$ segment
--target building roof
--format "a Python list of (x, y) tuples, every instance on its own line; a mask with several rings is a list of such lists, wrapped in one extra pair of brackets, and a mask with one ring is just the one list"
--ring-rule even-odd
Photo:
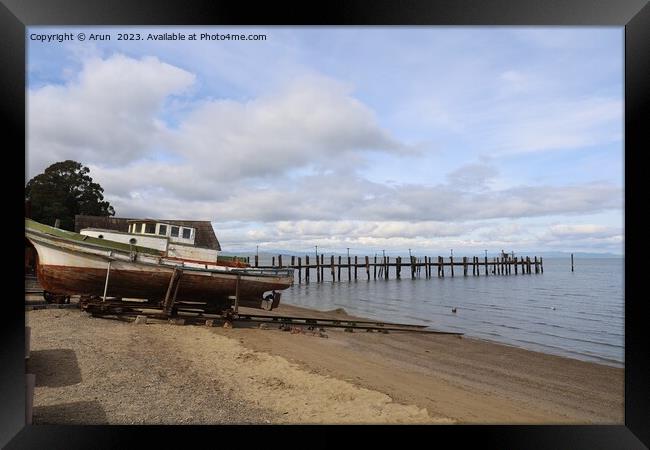
[[(196, 247), (206, 248), (221, 251), (220, 245), (210, 221), (171, 220), (161, 219), (156, 221), (181, 226), (196, 228), (196, 233), (194, 242)], [(107, 216), (97, 216), (75, 215), (75, 232), (79, 233), (82, 229), (89, 228), (96, 228), (128, 232), (129, 221), (138, 220), (144, 220), (146, 219), (123, 218), (119, 218)]]

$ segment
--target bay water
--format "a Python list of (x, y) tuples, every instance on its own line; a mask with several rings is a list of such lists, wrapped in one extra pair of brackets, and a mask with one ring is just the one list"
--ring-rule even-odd
[(444, 278), (438, 278), (436, 267), (432, 269), (432, 278), (426, 280), (423, 268), (419, 278), (411, 279), (410, 267), (402, 267), (402, 279), (396, 280), (393, 267), (390, 271), (390, 280), (374, 279), (372, 267), (369, 281), (364, 268), (358, 268), (358, 281), (348, 281), (347, 267), (341, 269), (341, 281), (332, 282), (329, 265), (324, 268), (325, 282), (317, 284), (315, 270), (311, 269), (310, 284), (303, 282), (299, 284), (296, 270), (296, 284), (283, 292), (282, 303), (326, 311), (342, 307), (350, 314), (383, 321), (421, 324), (435, 330), (461, 332), (468, 336), (542, 352), (620, 367), (624, 366), (624, 258), (576, 258), (574, 273), (569, 258), (544, 258), (544, 274), (521, 275), (491, 275), (473, 276), (470, 265), (468, 277), (463, 276), (462, 267), (455, 267), (455, 276), (451, 277), (447, 266)]

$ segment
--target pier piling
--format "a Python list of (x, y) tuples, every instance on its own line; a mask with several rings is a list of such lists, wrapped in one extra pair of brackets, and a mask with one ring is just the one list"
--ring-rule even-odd
[[(310, 281), (311, 270), (315, 269), (318, 284), (325, 282), (325, 272), (328, 265), (332, 282), (341, 281), (341, 269), (347, 267), (349, 283), (353, 280), (352, 271), (354, 267), (354, 281), (358, 281), (359, 276), (358, 272), (365, 267), (367, 281), (371, 280), (370, 266), (372, 266), (374, 279), (401, 279), (402, 270), (405, 266), (409, 266), (411, 279), (421, 278), (423, 272), (426, 279), (433, 277), (433, 266), (437, 267), (437, 275), (440, 279), (445, 277), (445, 267), (449, 267), (451, 277), (455, 277), (456, 266), (462, 268), (463, 277), (468, 277), (470, 265), (472, 270), (472, 276), (481, 276), (481, 266), (485, 267), (485, 275), (512, 275), (514, 266), (514, 274), (518, 276), (521, 268), (521, 274), (544, 274), (543, 257), (533, 256), (525, 256), (516, 257), (505, 254), (495, 257), (490, 262), (486, 255), (481, 262), (480, 257), (475, 256), (471, 257), (463, 256), (461, 260), (455, 261), (452, 255), (447, 263), (444, 257), (438, 255), (437, 262), (430, 256), (425, 256), (421, 258), (411, 255), (409, 259), (405, 260), (400, 256), (396, 256), (394, 261), (390, 261), (390, 256), (383, 256), (379, 260), (376, 255), (371, 262), (369, 255), (360, 260), (360, 256), (348, 256), (346, 261), (340, 256), (331, 255), (329, 261), (325, 262), (324, 254), (316, 254), (316, 262), (311, 264), (309, 255), (305, 255), (304, 265), (302, 257), (290, 256), (290, 264), (286, 264), (282, 254), (271, 257), (271, 266), (260, 265), (259, 257), (255, 254), (254, 263), (256, 268), (292, 268), (298, 271), (297, 278), (298, 284), (303, 282), (302, 270), (305, 270), (304, 281), (307, 285)], [(572, 270), (574, 272), (574, 259), (571, 253)], [(394, 267), (394, 275), (390, 270)]]

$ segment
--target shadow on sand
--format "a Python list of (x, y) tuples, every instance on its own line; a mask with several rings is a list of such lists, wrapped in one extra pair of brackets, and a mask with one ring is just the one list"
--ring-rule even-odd
[(78, 402), (63, 403), (52, 405), (34, 407), (33, 414), (33, 424), (75, 424), (79, 425), (92, 424), (107, 424), (107, 419), (106, 414), (98, 401), (76, 401)]
[(75, 352), (71, 349), (53, 349), (49, 350), (39, 350), (30, 352), (30, 357), (27, 363), (27, 372), (35, 375), (35, 387), (58, 387), (67, 386), (79, 383), (82, 381), (80, 370)]

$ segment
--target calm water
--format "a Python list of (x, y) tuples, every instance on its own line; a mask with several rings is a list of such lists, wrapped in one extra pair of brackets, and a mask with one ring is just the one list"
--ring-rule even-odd
[(544, 258), (544, 274), (498, 276), (472, 276), (462, 277), (462, 269), (456, 268), (454, 277), (437, 278), (435, 268), (431, 279), (424, 278), (424, 270), (419, 279), (411, 280), (409, 268), (402, 268), (402, 280), (373, 280), (367, 281), (365, 269), (359, 269), (359, 281), (347, 282), (347, 269), (342, 269), (342, 282), (331, 283), (329, 268), (325, 268), (325, 283), (316, 283), (316, 273), (312, 270), (309, 284), (297, 284), (283, 292), (282, 302), (322, 310), (343, 308), (349, 313), (379, 320), (425, 324), (432, 329), (463, 332), (468, 336), (504, 343), (528, 349), (616, 366), (624, 366), (624, 299), (623, 294), (624, 258), (590, 259), (575, 259), (575, 272), (570, 272), (570, 258)]

